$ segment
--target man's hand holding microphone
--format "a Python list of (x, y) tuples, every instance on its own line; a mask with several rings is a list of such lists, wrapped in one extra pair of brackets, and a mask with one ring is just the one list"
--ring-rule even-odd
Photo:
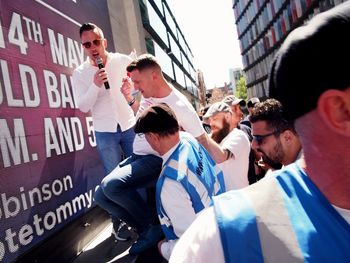
[(97, 70), (94, 76), (94, 84), (99, 87), (101, 87), (103, 83), (105, 87), (105, 89), (110, 89), (110, 87), (108, 81), (108, 76), (107, 71), (106, 73), (102, 60), (101, 56), (96, 59), (96, 65), (98, 66), (99, 70)]

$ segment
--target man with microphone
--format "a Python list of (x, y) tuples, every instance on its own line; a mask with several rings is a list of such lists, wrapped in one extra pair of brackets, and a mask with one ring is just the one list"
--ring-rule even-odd
[[(134, 113), (121, 93), (122, 79), (127, 76), (126, 67), (133, 59), (124, 54), (107, 52), (107, 41), (104, 37), (103, 31), (97, 26), (91, 23), (86, 23), (81, 26), (79, 31), (82, 45), (88, 57), (87, 60), (75, 69), (72, 75), (75, 98), (78, 108), (83, 112), (91, 112), (93, 120), (95, 134), (98, 152), (102, 161), (106, 175), (110, 173), (121, 161), (122, 156), (127, 157), (133, 152), (133, 143), (135, 135), (133, 128), (135, 121)], [(113, 226), (118, 229), (118, 223)], [(117, 219), (112, 221), (119, 223)]]

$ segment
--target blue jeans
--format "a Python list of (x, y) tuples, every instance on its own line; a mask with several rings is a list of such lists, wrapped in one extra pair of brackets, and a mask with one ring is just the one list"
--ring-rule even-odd
[(162, 158), (152, 155), (138, 155), (132, 154), (131, 156), (120, 163), (119, 166), (103, 179), (101, 184), (94, 193), (94, 198), (98, 205), (111, 214), (113, 218), (119, 218), (131, 226), (137, 228), (138, 232), (142, 232), (144, 230), (152, 223), (157, 222), (157, 215), (155, 209), (150, 208), (140, 195), (136, 189), (151, 186), (155, 186), (159, 175), (161, 171), (162, 162)]
[(119, 125), (116, 132), (99, 132), (95, 131), (95, 134), (98, 152), (105, 170), (105, 175), (107, 175), (116, 168), (122, 159), (122, 155), (123, 153), (125, 158), (131, 155), (133, 151), (133, 143), (135, 135), (133, 128), (131, 128), (122, 132)]

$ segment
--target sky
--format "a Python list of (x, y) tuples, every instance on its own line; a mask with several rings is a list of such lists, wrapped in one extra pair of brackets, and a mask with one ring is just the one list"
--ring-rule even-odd
[(229, 68), (242, 68), (242, 62), (237, 34), (232, 6), (232, 0), (171, 0), (167, 1), (184, 36), (194, 55), (194, 66), (203, 71), (205, 81), (207, 89), (215, 87), (223, 86), (225, 82), (229, 83)]

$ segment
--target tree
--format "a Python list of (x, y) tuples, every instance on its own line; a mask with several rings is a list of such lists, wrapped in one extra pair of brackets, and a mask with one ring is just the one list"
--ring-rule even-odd
[(246, 80), (244, 76), (240, 76), (242, 77), (237, 81), (236, 85), (236, 89), (235, 96), (241, 99), (247, 100), (247, 93)]

